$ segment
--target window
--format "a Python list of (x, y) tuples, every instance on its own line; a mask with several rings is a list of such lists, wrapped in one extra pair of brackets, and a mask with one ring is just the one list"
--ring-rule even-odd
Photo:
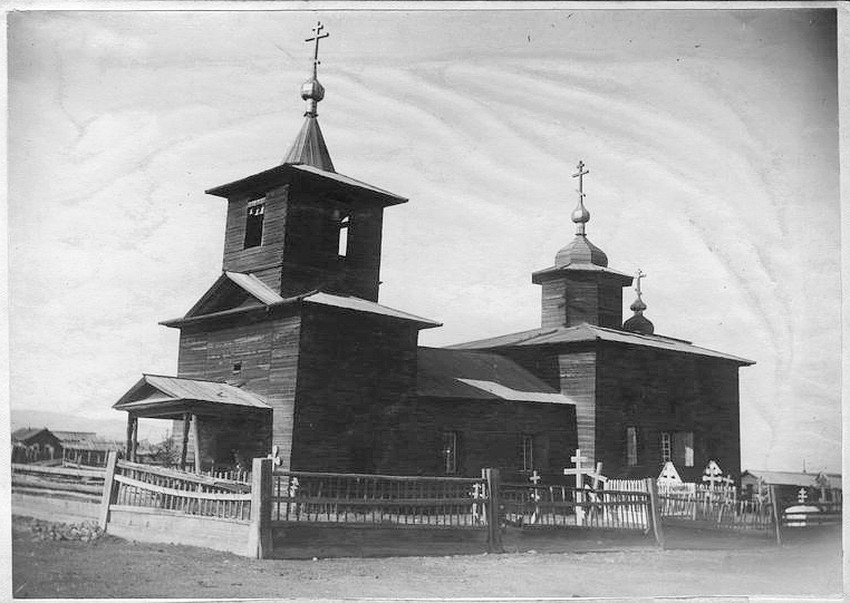
[(521, 470), (527, 472), (532, 472), (534, 469), (534, 436), (527, 434), (523, 434), (521, 437)]
[(443, 432), (443, 458), (444, 472), (449, 475), (458, 473), (457, 472), (458, 432)]
[(633, 426), (626, 427), (626, 457), (628, 466), (636, 466), (638, 462), (637, 435), (637, 428)]
[(671, 437), (670, 433), (666, 432), (661, 432), (661, 452), (662, 462), (672, 461), (672, 450)]
[(346, 257), (348, 250), (348, 233), (350, 222), (349, 216), (343, 216), (339, 222), (338, 255), (340, 257)]
[(264, 197), (252, 201), (248, 204), (245, 231), (244, 248), (246, 249), (262, 245), (263, 226), (265, 199)]
[(693, 432), (675, 432), (673, 436), (675, 463), (683, 463), (685, 467), (694, 467), (694, 439)]
[(234, 362), (232, 366), (232, 372), (234, 375), (238, 375), (241, 373), (242, 369), (242, 362)]

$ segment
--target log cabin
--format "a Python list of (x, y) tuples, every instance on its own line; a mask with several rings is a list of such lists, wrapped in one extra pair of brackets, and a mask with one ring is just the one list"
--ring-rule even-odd
[[(133, 458), (139, 417), (172, 420), (183, 466), (192, 465), (197, 470), (247, 464), (249, 458), (275, 454), (281, 467), (292, 470), (435, 475), (477, 475), (486, 466), (517, 474), (560, 475), (578, 446), (605, 464), (607, 474), (650, 475), (667, 460), (682, 460), (685, 467), (701, 467), (703, 457), (719, 458), (725, 467), (739, 471), (738, 396), (737, 370), (751, 361), (696, 347), (686, 341), (654, 335), (638, 293), (634, 317), (622, 322), (622, 288), (632, 284), (632, 277), (608, 268), (606, 255), (588, 241), (584, 227), (590, 217), (581, 200), (573, 216), (580, 232), (557, 256), (555, 265), (532, 275), (543, 288), (542, 328), (444, 348), (419, 347), (419, 331), (439, 327), (439, 322), (379, 304), (383, 211), (408, 202), (407, 198), (336, 172), (319, 125), (317, 108), (326, 91), (317, 79), (315, 54), (312, 75), (299, 91), (307, 105), (303, 125), (280, 165), (205, 191), (227, 202), (222, 271), (186, 315), (160, 324), (180, 330), (177, 375), (144, 375), (113, 407), (127, 413), (127, 454)], [(327, 37), (318, 24), (313, 42)]]

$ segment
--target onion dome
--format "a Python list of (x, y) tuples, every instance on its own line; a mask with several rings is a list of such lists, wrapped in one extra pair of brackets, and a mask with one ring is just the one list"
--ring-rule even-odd
[(578, 167), (578, 172), (572, 176), (579, 178), (579, 199), (578, 204), (571, 214), (571, 219), (576, 225), (576, 237), (556, 254), (555, 262), (556, 268), (572, 264), (591, 264), (604, 267), (608, 266), (608, 259), (605, 253), (591, 242), (586, 235), (586, 225), (590, 219), (590, 213), (584, 205), (583, 176), (589, 173), (589, 170), (585, 170), (585, 164), (579, 160)]
[(631, 304), (630, 308), (635, 314), (623, 323), (624, 330), (640, 334), (649, 335), (654, 334), (654, 326), (652, 322), (643, 316), (643, 312), (648, 308), (642, 299), (640, 285), (640, 280), (646, 276), (643, 272), (639, 270), (635, 278), (636, 284), (635, 288), (637, 296), (636, 300)]

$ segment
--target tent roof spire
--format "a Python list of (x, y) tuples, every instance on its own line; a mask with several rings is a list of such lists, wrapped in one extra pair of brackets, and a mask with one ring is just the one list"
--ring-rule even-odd
[(318, 21), (313, 30), (315, 36), (305, 39), (305, 42), (315, 42), (312, 64), (312, 77), (302, 85), (300, 93), (303, 100), (307, 101), (307, 107), (305, 113), (305, 121), (295, 140), (283, 160), (283, 164), (306, 164), (330, 172), (335, 172), (326, 144), (317, 120), (317, 104), (324, 98), (325, 90), (317, 78), (317, 69), (320, 62), (318, 58), (319, 44), (320, 40), (329, 37), (329, 33), (322, 33), (324, 26)]

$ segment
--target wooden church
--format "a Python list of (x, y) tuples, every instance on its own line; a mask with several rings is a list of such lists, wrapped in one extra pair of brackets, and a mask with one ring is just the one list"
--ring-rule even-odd
[(673, 460), (685, 475), (711, 457), (736, 474), (739, 470), (738, 368), (752, 362), (654, 334), (638, 290), (632, 319), (622, 322), (622, 289), (632, 284), (632, 277), (608, 268), (606, 255), (586, 239), (585, 226), (590, 217), (581, 198), (572, 219), (579, 225), (575, 239), (556, 255), (555, 265), (532, 275), (543, 291), (542, 326), (538, 329), (445, 348), (419, 347), (418, 331), (440, 326), (438, 322), (379, 304), (383, 210), (408, 202), (403, 197), (336, 172), (317, 120), (317, 105), (325, 97), (316, 70), (319, 41), (328, 35), (316, 26), (312, 76), (300, 89), (307, 106), (302, 128), (280, 165), (206, 191), (227, 201), (222, 274), (183, 317), (161, 323), (180, 330), (177, 376), (144, 375), (113, 407), (128, 413), (127, 454), (134, 457), (138, 418), (171, 419), (183, 466), (190, 463), (197, 470), (229, 467), (275, 451), (282, 467), (295, 470), (438, 475), (475, 475), (488, 466), (519, 473), (560, 474), (577, 448), (605, 464), (607, 475), (651, 475), (667, 460)]

